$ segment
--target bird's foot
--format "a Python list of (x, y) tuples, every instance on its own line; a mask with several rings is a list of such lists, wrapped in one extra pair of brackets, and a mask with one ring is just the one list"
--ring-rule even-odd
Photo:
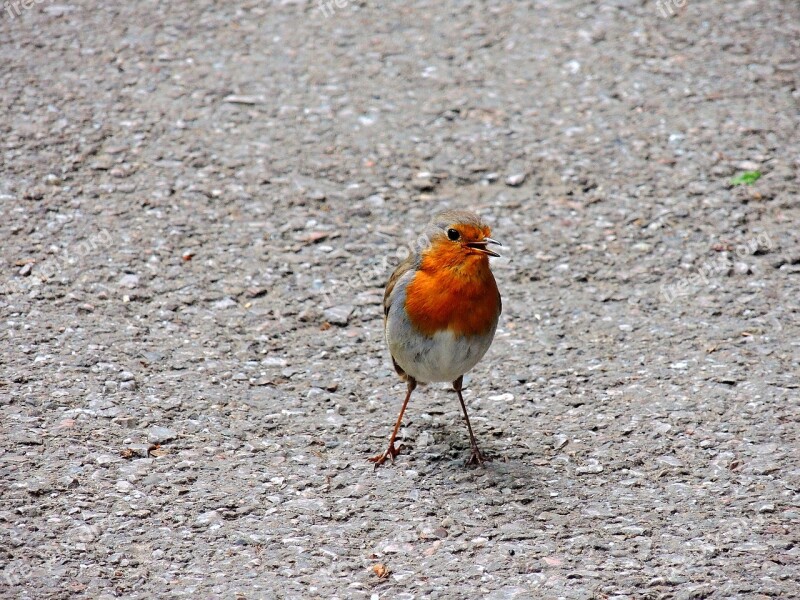
[(482, 454), (476, 446), (472, 451), (471, 457), (465, 461), (465, 466), (470, 466), (474, 465), (485, 466), (485, 462), (491, 462), (492, 460), (489, 456)]
[[(375, 456), (368, 459), (369, 461), (374, 463), (376, 468), (383, 464), (387, 458), (391, 459), (391, 462), (394, 463), (395, 457), (399, 454), (399, 450), (392, 441), (384, 453)], [(402, 448), (402, 444), (400, 447)]]

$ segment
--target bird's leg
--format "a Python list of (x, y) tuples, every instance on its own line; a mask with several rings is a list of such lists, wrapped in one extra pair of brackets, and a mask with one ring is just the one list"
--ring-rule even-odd
[(463, 399), (462, 392), (463, 375), (453, 382), (453, 386), (458, 395), (461, 406), (468, 429), (471, 443), (472, 451), (471, 457), (466, 461), (465, 465), (479, 465), (483, 466), (485, 462), (491, 461), (491, 459), (483, 455), (479, 450), (471, 425), (467, 412), (466, 406)]
[(417, 384), (414, 378), (408, 376), (407, 393), (398, 417), (392, 434), (390, 438), (387, 450), (383, 453), (367, 459), (375, 464), (375, 468), (383, 464), (387, 458), (390, 458), (393, 464), (395, 457), (399, 454), (399, 450), (395, 447), (394, 442), (401, 426), (403, 416), (412, 393)]

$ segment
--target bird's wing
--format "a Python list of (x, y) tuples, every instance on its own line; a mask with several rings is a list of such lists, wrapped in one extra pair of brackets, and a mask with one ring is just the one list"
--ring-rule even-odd
[[(387, 319), (393, 298), (392, 297), (396, 286), (403, 277), (417, 267), (418, 259), (411, 255), (398, 265), (390, 277), (386, 285), (383, 302), (384, 312), (384, 325), (386, 326)], [(392, 354), (392, 360), (394, 368), (403, 381), (407, 381), (409, 377), (395, 359)]]
[(414, 256), (411, 255), (401, 262), (390, 277), (386, 285), (383, 301), (384, 315), (388, 316), (389, 311), (391, 304), (392, 295), (396, 285), (403, 276), (411, 270), (415, 268), (416, 261)]

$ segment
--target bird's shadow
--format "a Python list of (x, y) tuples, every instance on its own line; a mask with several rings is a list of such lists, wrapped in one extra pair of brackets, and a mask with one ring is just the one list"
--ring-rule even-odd
[[(467, 461), (471, 455), (471, 447), (466, 432), (457, 431), (452, 424), (442, 422), (438, 423), (426, 423), (424, 427), (418, 427), (416, 435), (400, 440), (403, 445), (401, 455), (411, 467), (431, 475), (438, 471), (460, 471), (465, 473), (472, 472), (478, 475), (485, 475), (503, 488), (504, 484), (522, 478), (530, 478), (536, 475), (540, 467), (523, 457), (519, 456), (521, 451), (530, 452), (529, 448), (523, 448), (506, 444), (499, 448), (495, 438), (487, 436), (478, 439), (480, 450), (488, 460), (482, 465), (468, 465)], [(421, 447), (415, 441), (425, 432), (434, 439), (434, 443)]]

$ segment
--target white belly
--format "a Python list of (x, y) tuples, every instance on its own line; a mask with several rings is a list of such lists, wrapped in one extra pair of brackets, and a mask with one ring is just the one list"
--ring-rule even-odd
[(494, 334), (494, 328), (489, 335), (479, 336), (455, 336), (451, 331), (439, 332), (430, 337), (416, 335), (406, 336), (402, 335), (396, 336), (389, 331), (391, 322), (387, 326), (387, 341), (392, 355), (400, 367), (419, 382), (451, 382), (472, 369), (485, 354), (492, 342)]

